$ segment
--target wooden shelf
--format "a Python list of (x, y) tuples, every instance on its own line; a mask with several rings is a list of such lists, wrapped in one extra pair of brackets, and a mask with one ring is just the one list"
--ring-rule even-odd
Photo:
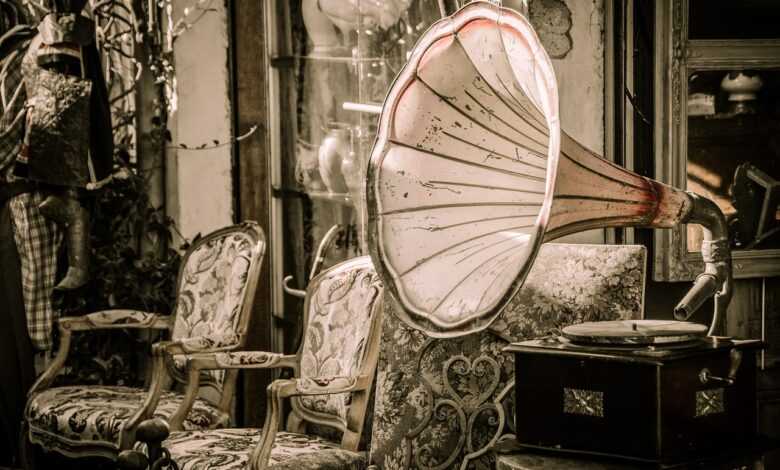
[(331, 202), (341, 204), (352, 207), (354, 204), (352, 199), (349, 193), (333, 193), (326, 191), (306, 191), (305, 194), (307, 194), (311, 199)]

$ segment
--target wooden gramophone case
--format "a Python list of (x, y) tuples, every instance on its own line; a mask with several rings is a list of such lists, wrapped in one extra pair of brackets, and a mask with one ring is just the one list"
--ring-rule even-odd
[(663, 463), (686, 461), (748, 444), (756, 437), (757, 425), (756, 394), (756, 352), (763, 344), (757, 340), (740, 341), (703, 339), (683, 347), (667, 346), (612, 347), (578, 345), (559, 338), (512, 343), (506, 350), (515, 355), (516, 379), (516, 432), (519, 443), (526, 446), (573, 452), (599, 454)]
[[(704, 270), (674, 310), (675, 318), (686, 319), (709, 299), (714, 299), (713, 328), (725, 316), (733, 288), (728, 223), (715, 202), (639, 175), (602, 158), (562, 132), (555, 70), (529, 19), (517, 12), (486, 1), (474, 1), (433, 25), (420, 39), (390, 88), (378, 120), (377, 136), (366, 170), (364, 225), (369, 252), (389, 294), (402, 306), (395, 311), (404, 322), (432, 336), (445, 338), (477, 332), (490, 326), (523, 283), (541, 244), (566, 235), (596, 228), (615, 227), (673, 228), (681, 224), (701, 224)], [(618, 455), (646, 461), (674, 460), (751, 439), (756, 429), (754, 349), (761, 343), (708, 340), (705, 333), (680, 345), (593, 346), (554, 341), (518, 343), (508, 349), (517, 356), (517, 436), (522, 444), (572, 451)]]

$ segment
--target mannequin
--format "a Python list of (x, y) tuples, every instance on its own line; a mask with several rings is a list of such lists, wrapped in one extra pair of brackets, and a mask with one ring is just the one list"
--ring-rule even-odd
[(25, 396), (35, 377), (33, 358), (35, 351), (28, 332), (21, 272), (21, 259), (15, 238), (16, 225), (14, 224), (10, 201), (22, 199), (28, 195), (32, 188), (25, 182), (11, 182), (7, 179), (20, 148), (24, 131), (24, 114), (25, 96), (19, 68), (20, 60), (30, 39), (35, 33), (33, 29), (19, 24), (18, 10), (12, 1), (0, 0), (0, 87), (2, 91), (0, 125), (0, 299), (4, 305), (0, 312), (0, 321), (4, 327), (0, 329), (0, 467), (11, 467), (17, 465), (17, 442)]
[(110, 144), (110, 124), (106, 127), (103, 121), (109, 119), (107, 103), (100, 103), (106, 93), (94, 44), (94, 23), (80, 13), (88, 0), (51, 0), (49, 4), (50, 11), (38, 26), (38, 33), (31, 43), (21, 64), (28, 98), (25, 140), (16, 164), (15, 175), (47, 185), (52, 193), (40, 204), (41, 213), (65, 229), (69, 266), (66, 276), (55, 286), (55, 290), (72, 290), (83, 286), (88, 281), (89, 218), (87, 209), (82, 205), (87, 185), (107, 176), (110, 171), (113, 148), (96, 148), (95, 132), (107, 132), (109, 137), (99, 142)]
[[(85, 255), (87, 248), (87, 213), (81, 205), (87, 183), (108, 175), (113, 159), (113, 142), (107, 92), (101, 75), (99, 57), (92, 38), (94, 30), (80, 26), (91, 23), (77, 18), (86, 1), (50, 1), (47, 6), (51, 12), (37, 28), (17, 24), (22, 10), (14, 0), (0, 0), (0, 104), (2, 108), (0, 119), (0, 299), (3, 303), (0, 319), (4, 327), (0, 329), (0, 466), (16, 466), (21, 418), (27, 391), (35, 378), (34, 353), (51, 350), (53, 326), (57, 313), (52, 303), (52, 294), (57, 283), (58, 252), (65, 228), (68, 232), (70, 264), (86, 271)], [(66, 105), (76, 103), (79, 111), (65, 120), (45, 120), (53, 102), (50, 84), (70, 80), (76, 63), (73, 58), (78, 59), (78, 76), (71, 78), (77, 92), (58, 95), (57, 109), (71, 109)], [(60, 288), (67, 289), (83, 283), (86, 278), (79, 272), (67, 274)]]

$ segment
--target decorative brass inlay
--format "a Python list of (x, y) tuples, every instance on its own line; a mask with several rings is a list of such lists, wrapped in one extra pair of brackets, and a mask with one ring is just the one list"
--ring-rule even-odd
[(725, 412), (724, 397), (724, 388), (703, 390), (696, 392), (696, 406), (695, 417), (701, 417), (713, 414), (721, 413)]
[(577, 414), (589, 416), (604, 417), (604, 393), (601, 391), (586, 390), (569, 388), (564, 388), (564, 404), (563, 408), (564, 413), (573, 414)]

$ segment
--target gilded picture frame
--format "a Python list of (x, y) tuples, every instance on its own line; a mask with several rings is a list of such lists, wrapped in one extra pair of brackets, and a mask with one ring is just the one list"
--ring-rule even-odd
[[(655, 114), (654, 118), (655, 136), (655, 178), (680, 189), (687, 189), (688, 157), (688, 84), (692, 73), (707, 71), (756, 70), (780, 69), (780, 40), (772, 39), (718, 40), (688, 39), (688, 22), (689, 0), (664, 0), (656, 4), (655, 61)], [(701, 252), (689, 250), (686, 225), (682, 225), (670, 230), (656, 230), (654, 235), (653, 278), (657, 281), (689, 281), (702, 271), (703, 264)], [(734, 278), (750, 278), (780, 275), (780, 249), (735, 249), (732, 253)]]

